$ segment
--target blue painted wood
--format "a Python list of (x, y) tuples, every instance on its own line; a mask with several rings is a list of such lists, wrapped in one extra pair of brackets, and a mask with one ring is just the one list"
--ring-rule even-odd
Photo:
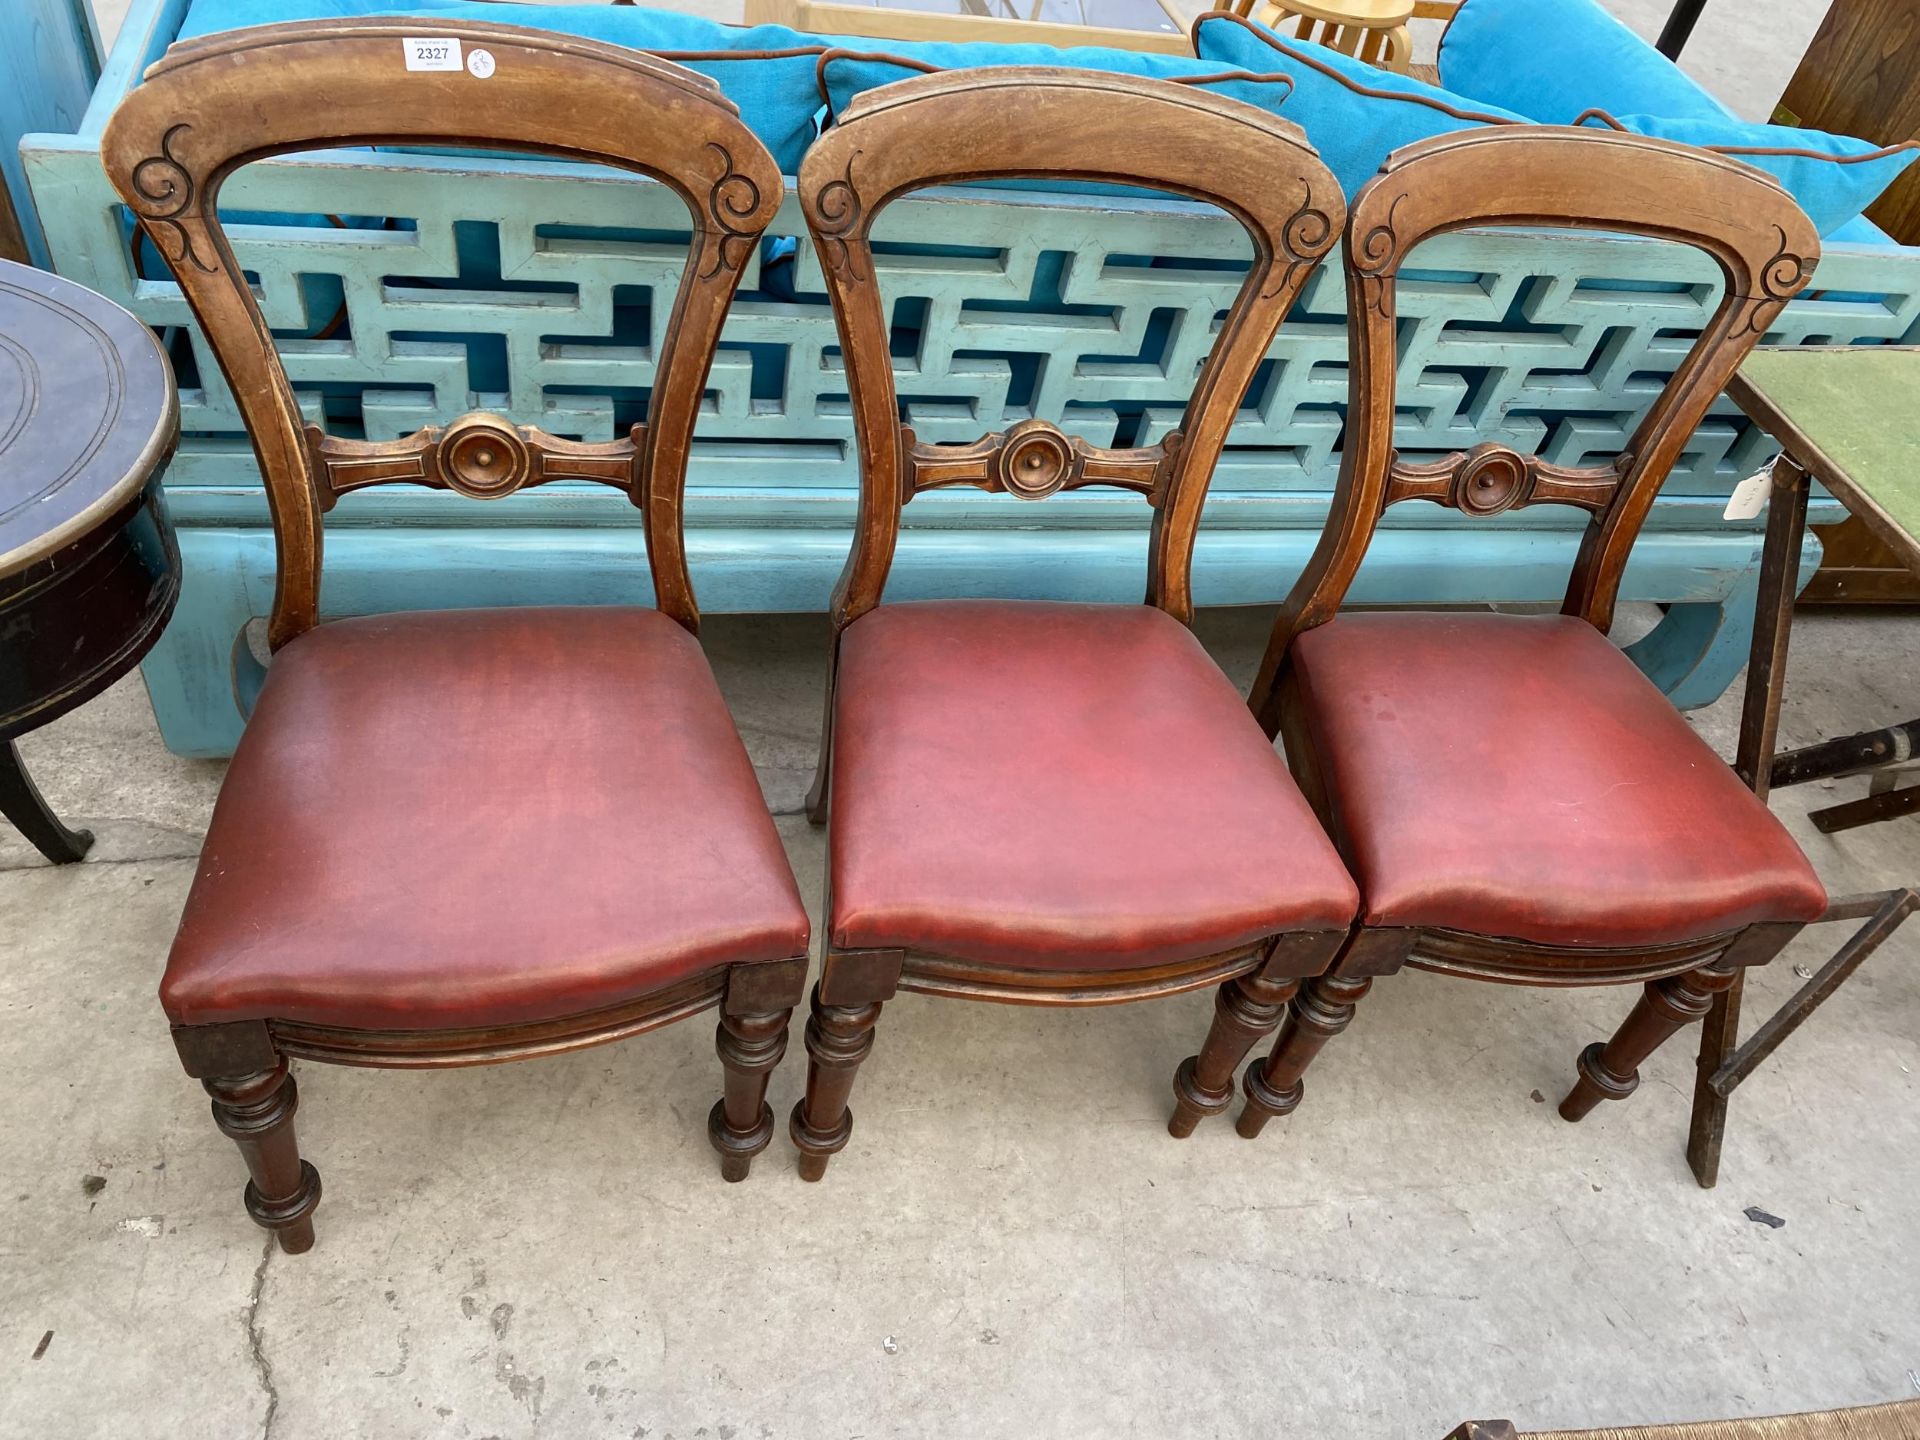
[(0, 5), (0, 183), (12, 201), (27, 242), (29, 261), (47, 269), (52, 263), (29, 190), (18, 149), (22, 136), (33, 131), (72, 131), (79, 126), (100, 73), (99, 40), (87, 0), (5, 0)]
[[(309, 416), (337, 432), (389, 439), (481, 407), (585, 439), (609, 439), (640, 415), (652, 376), (652, 297), (679, 272), (686, 217), (663, 187), (611, 172), (557, 163), (356, 150), (264, 161), (236, 175), (224, 197), (236, 253), (258, 275), (263, 308)], [(1172, 426), (1246, 258), (1244, 234), (1222, 215), (1179, 201), (947, 190), (898, 201), (878, 223), (879, 264), (899, 337), (898, 390), (922, 439), (966, 440), (1038, 413), (1099, 444), (1152, 442)], [(1402, 286), (1401, 447), (1415, 459), (1495, 437), (1567, 465), (1614, 456), (1717, 299), (1719, 280), (1705, 256), (1637, 238), (1506, 231), (1448, 235), (1423, 247)], [(58, 268), (128, 306), (170, 335), (181, 367), (184, 441), (168, 482), (190, 575), (178, 620), (147, 672), (170, 744), (193, 753), (221, 753), (237, 725), (230, 659), (241, 622), (266, 610), (272, 569), (261, 486), (230, 395), (164, 268), (136, 276), (127, 223), (99, 168), (96, 135), (115, 101), (176, 29), (187, 0), (137, 0), (79, 133), (29, 137), (26, 164)], [(838, 341), (809, 243), (793, 264), (749, 270), (714, 369), (689, 479), (689, 552), (706, 610), (819, 609), (847, 546), (857, 486)], [(603, 491), (554, 487), (488, 506), (405, 488), (350, 496), (330, 518), (324, 610), (642, 597), (646, 589), (631, 508)], [(1213, 486), (1195, 579), (1201, 603), (1273, 603), (1286, 591), (1324, 521), (1347, 392), (1344, 298), (1337, 264), (1317, 275), (1250, 393)], [(1721, 520), (1725, 494), (1774, 447), (1725, 404), (1697, 433), (1652, 515), (1623, 594), (1673, 607), (1634, 656), (1679, 703), (1711, 700), (1744, 662), (1759, 523)], [(1085, 490), (1038, 506), (962, 491), (916, 499), (893, 592), (1138, 596), (1146, 512), (1135, 497)], [(1449, 511), (1399, 506), (1354, 595), (1359, 603), (1526, 602), (1557, 599), (1584, 515), (1548, 506), (1465, 526)], [(1769, 338), (1781, 344), (1920, 341), (1920, 251), (1836, 247)], [(805, 237), (791, 194), (773, 229)], [(1821, 496), (1814, 519), (1840, 518)]]
[[(326, 608), (328, 617), (411, 609), (528, 604), (649, 604), (651, 592), (642, 539), (636, 527), (390, 529), (349, 524), (328, 533)], [(179, 531), (186, 579), (174, 621), (146, 665), (146, 683), (170, 749), (209, 758), (229, 754), (242, 728), (253, 667), (238, 639), (249, 620), (267, 613), (272, 591), (272, 542), (260, 527), (184, 526)], [(888, 595), (896, 597), (990, 596), (1133, 601), (1144, 591), (1145, 527), (1135, 531), (1011, 530), (996, 534), (913, 529), (903, 535)], [(1673, 597), (1675, 614), (1696, 616), (1656, 658), (1655, 676), (1683, 695), (1703, 677), (1717, 695), (1744, 660), (1757, 543), (1748, 535), (1701, 536), (1684, 532), (1648, 535), (1634, 551), (1626, 579), (1627, 594)], [(1383, 531), (1351, 592), (1356, 604), (1402, 603), (1412, 593), (1434, 603), (1550, 603), (1559, 600), (1578, 539), (1572, 531), (1483, 531), (1459, 535), (1443, 558), (1422, 530)], [(692, 532), (688, 555), (699, 590), (736, 596), (747, 612), (823, 610), (849, 541), (839, 529), (711, 526)], [(1316, 537), (1310, 530), (1212, 530), (1202, 531), (1194, 564), (1196, 596), (1202, 605), (1255, 604), (1271, 598), (1274, 576), (1292, 577), (1304, 563)]]

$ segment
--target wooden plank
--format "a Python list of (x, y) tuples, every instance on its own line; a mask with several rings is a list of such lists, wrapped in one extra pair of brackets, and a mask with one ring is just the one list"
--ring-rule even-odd
[[(1920, 138), (1920, 0), (1835, 0), (1780, 100), (1774, 118), (1777, 122), (1856, 136), (1884, 145)], [(1905, 173), (1865, 214), (1903, 244), (1920, 244), (1920, 167)]]

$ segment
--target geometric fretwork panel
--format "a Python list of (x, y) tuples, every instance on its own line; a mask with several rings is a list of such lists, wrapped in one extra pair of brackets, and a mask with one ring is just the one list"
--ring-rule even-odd
[[(684, 256), (685, 212), (668, 190), (615, 172), (553, 164), (341, 152), (252, 165), (227, 184), (222, 206), (253, 221), (229, 228), (309, 418), (339, 432), (386, 440), (480, 407), (583, 440), (609, 440), (644, 413), (658, 335)], [(874, 230), (903, 412), (923, 440), (970, 440), (1037, 413), (1099, 444), (1150, 444), (1172, 427), (1238, 283), (1247, 245), (1235, 221), (1191, 204), (976, 191), (915, 195), (888, 207)], [(1400, 445), (1414, 459), (1498, 438), (1563, 465), (1594, 464), (1616, 453), (1717, 302), (1718, 274), (1705, 256), (1663, 243), (1608, 236), (1477, 231), (1441, 237), (1418, 250), (1400, 282)], [(792, 485), (843, 491), (852, 485), (846, 385), (817, 263), (790, 195), (772, 232), (801, 235), (791, 259), (750, 263), (712, 373), (691, 479), (695, 490)], [(1337, 256), (1314, 277), (1246, 397), (1213, 493), (1325, 491), (1336, 471), (1347, 387), (1344, 304)], [(86, 203), (41, 204), (58, 267), (167, 331), (182, 372), (184, 455), (174, 483), (195, 483), (194, 456), (233, 455), (241, 426), (230, 395), (170, 278), (137, 278), (121, 210), (80, 153), (67, 189)], [(1920, 254), (1842, 249), (1824, 258), (1811, 290), (1781, 315), (1769, 343), (1920, 342)], [(1767, 441), (1724, 402), (1693, 439), (1669, 492), (1720, 492), (1769, 452)]]

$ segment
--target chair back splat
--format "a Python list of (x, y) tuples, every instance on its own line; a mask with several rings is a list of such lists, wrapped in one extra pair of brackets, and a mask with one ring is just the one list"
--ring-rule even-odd
[[(1206, 488), (1247, 387), (1307, 279), (1337, 238), (1345, 213), (1341, 189), (1296, 127), (1243, 104), (1161, 80), (1049, 68), (1008, 67), (920, 77), (862, 95), (808, 154), (800, 170), (801, 197), (834, 304), (845, 361), (861, 464), (861, 494), (854, 546), (831, 603), (836, 632), (879, 603), (894, 552), (902, 507), (922, 490), (961, 484), (1033, 499), (1089, 485), (1119, 486), (1141, 493), (1153, 508), (1146, 600), (1184, 622), (1191, 619), (1190, 555)], [(971, 445), (924, 445), (899, 421), (883, 300), (869, 240), (874, 219), (890, 200), (919, 187), (1010, 176), (1145, 185), (1218, 205), (1239, 220), (1253, 240), (1253, 261), (1190, 398), (1181, 427), (1159, 445), (1104, 449), (1067, 436), (1048, 420), (1030, 420)]]
[[(1280, 673), (1295, 637), (1335, 616), (1386, 508), (1405, 499), (1425, 499), (1474, 515), (1491, 515), (1537, 503), (1571, 504), (1590, 513), (1561, 610), (1608, 631), (1628, 554), (1675, 460), (1741, 363), (1791, 298), (1807, 285), (1821, 252), (1817, 233), (1804, 212), (1770, 175), (1728, 158), (1646, 136), (1510, 126), (1439, 137), (1397, 151), (1354, 200), (1348, 227), (1349, 411), (1340, 473), (1323, 537), (1282, 609), (1253, 692), (1254, 707), (1274, 734)], [(1715, 312), (1613, 465), (1564, 467), (1491, 441), (1427, 464), (1401, 460), (1394, 443), (1397, 277), (1410, 252), (1431, 236), (1475, 226), (1553, 227), (1631, 233), (1695, 246), (1718, 262), (1726, 289)]]
[[(410, 70), (406, 50), (415, 22), (369, 18), (262, 27), (175, 45), (117, 110), (103, 137), (103, 162), (117, 189), (174, 271), (241, 409), (264, 477), (277, 543), (277, 586), (268, 639), (276, 650), (317, 623), (323, 515), (347, 491), (382, 483), (420, 484), (486, 500), (557, 480), (590, 480), (623, 489), (641, 509), (658, 607), (692, 630), (698, 623), (680, 532), (684, 479), (694, 425), (720, 326), (744, 268), (782, 196), (779, 168), (711, 80), (632, 50), (554, 34), (482, 23), (456, 27), (465, 54), (492, 60), (449, 70)], [(656, 310), (656, 374), (646, 419), (621, 440), (585, 445), (483, 413), (386, 443), (332, 437), (305, 422), (259, 307), (221, 227), (216, 205), (226, 177), (255, 159), (315, 148), (388, 143), (515, 148), (632, 170), (669, 186), (686, 202), (693, 226), (689, 257), (671, 311)]]

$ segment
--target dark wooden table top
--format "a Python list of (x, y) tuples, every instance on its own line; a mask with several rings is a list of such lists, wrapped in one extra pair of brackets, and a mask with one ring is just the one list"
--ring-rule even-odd
[(178, 424), (173, 376), (151, 331), (124, 309), (72, 282), (26, 266), (0, 260), (0, 579), (13, 574), (87, 533), (134, 498), (171, 451)]

